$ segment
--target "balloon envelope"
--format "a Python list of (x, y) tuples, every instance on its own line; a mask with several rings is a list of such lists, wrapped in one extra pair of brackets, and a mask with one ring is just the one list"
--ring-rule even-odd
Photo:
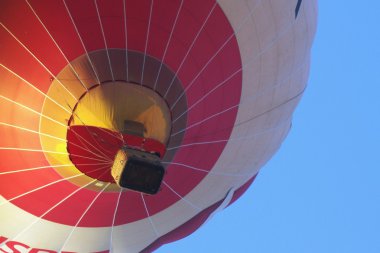
[[(0, 248), (6, 252), (22, 248), (29, 252), (150, 252), (162, 245), (182, 238), (193, 232), (215, 213), (231, 204), (248, 188), (261, 168), (279, 148), (290, 129), (292, 114), (301, 97), (308, 79), (310, 51), (316, 27), (317, 1), (276, 0), (272, 1), (188, 0), (95, 0), (7, 1), (0, 1), (0, 109), (0, 215)], [(134, 141), (122, 135), (126, 120), (144, 124), (143, 138), (157, 141), (165, 146), (162, 159), (166, 172), (159, 193), (152, 195), (121, 189), (110, 176), (113, 159), (120, 146)], [(147, 151), (158, 147), (146, 145)]]

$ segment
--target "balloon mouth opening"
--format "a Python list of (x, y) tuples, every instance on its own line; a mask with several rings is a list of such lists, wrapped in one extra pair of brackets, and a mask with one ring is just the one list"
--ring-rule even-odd
[[(121, 184), (113, 177), (111, 172), (117, 153), (124, 148), (129, 148), (158, 156), (166, 167), (173, 160), (184, 137), (187, 123), (187, 97), (182, 84), (174, 73), (163, 63), (154, 58), (135, 51), (128, 51), (120, 49), (110, 49), (90, 52), (88, 56), (84, 55), (74, 60), (61, 71), (52, 82), (47, 93), (48, 97), (53, 99), (63, 106), (64, 111), (60, 109), (47, 98), (43, 103), (42, 114), (49, 116), (40, 118), (40, 131), (48, 134), (39, 136), (43, 150), (54, 151), (43, 153), (56, 172), (68, 181), (78, 186), (97, 191), (101, 190), (105, 182), (111, 183), (105, 191), (119, 192)], [(72, 164), (72, 168), (56, 169), (55, 165)], [(145, 69), (137, 68), (145, 60)], [(81, 78), (72, 74), (74, 68)], [(60, 123), (58, 127), (52, 120)], [(105, 61), (108, 54), (110, 61)], [(64, 87), (60, 80), (64, 80)], [(173, 118), (178, 118), (174, 123)]]
[[(67, 147), (70, 159), (77, 169), (89, 177), (100, 181), (113, 183), (120, 187), (149, 194), (158, 193), (165, 170), (160, 162), (166, 151), (166, 144), (169, 138), (171, 130), (171, 118), (170, 111), (164, 99), (152, 90), (137, 84), (120, 81), (115, 82), (108, 82), (95, 86), (87, 91), (79, 100), (73, 109), (73, 113), (68, 122), (67, 138), (68, 142)], [(99, 163), (96, 169), (88, 165), (95, 162)]]
[(95, 85), (89, 89), (78, 99), (77, 103), (73, 106), (71, 115), (68, 121), (68, 126), (93, 126), (103, 128), (122, 134), (128, 134), (140, 137), (154, 139), (162, 143), (166, 144), (170, 137), (171, 127), (171, 112), (165, 99), (153, 90), (139, 84), (122, 81), (111, 81)]

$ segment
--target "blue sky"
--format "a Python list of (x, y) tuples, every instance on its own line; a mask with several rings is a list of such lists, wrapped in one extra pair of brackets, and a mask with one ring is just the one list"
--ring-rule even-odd
[(232, 206), (220, 213), (196, 232), (183, 240), (161, 247), (157, 253), (230, 252), (271, 252), (292, 253), (303, 252), (380, 253), (380, 47), (380, 1), (334, 1), (320, 0), (318, 28), (312, 52), (312, 66), (308, 87), (294, 115), (293, 128), (280, 150), (261, 171), (255, 182), (245, 195)]

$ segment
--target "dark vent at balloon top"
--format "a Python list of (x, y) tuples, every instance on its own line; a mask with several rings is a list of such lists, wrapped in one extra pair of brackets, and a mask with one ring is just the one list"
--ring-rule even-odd
[(298, 0), (295, 10), (295, 18), (297, 18), (299, 12), (302, 2), (302, 0)]

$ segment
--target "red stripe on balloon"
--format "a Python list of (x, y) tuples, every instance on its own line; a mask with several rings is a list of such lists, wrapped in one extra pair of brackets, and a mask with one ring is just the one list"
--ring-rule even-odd
[(151, 0), (142, 0), (138, 1), (126, 0), (127, 29), (128, 33), (128, 49), (137, 51), (144, 52), (145, 48), (145, 42), (147, 38), (147, 33), (149, 18)]
[[(175, 19), (179, 10), (180, 5), (181, 1), (179, 0), (175, 1), (171, 0), (162, 0), (158, 1), (154, 1), (154, 3), (151, 21), (147, 51), (147, 54), (162, 60), (162, 58), (169, 39), (169, 36), (173, 28)], [(170, 43), (167, 50), (170, 50), (172, 43)], [(181, 12), (178, 14), (181, 15)]]
[[(28, 171), (22, 172), (22, 177), (17, 173), (11, 174), (7, 174), (1, 175), (1, 192), (4, 198), (8, 199), (16, 197), (20, 195), (36, 189), (43, 186), (61, 179), (61, 178), (55, 171), (51, 170), (36, 170), (34, 171)], [(20, 198), (21, 201), (17, 202), (18, 205), (23, 207), (26, 206), (30, 209), (38, 199), (34, 199), (32, 195), (26, 195)], [(60, 187), (52, 185), (51, 186), (47, 186), (50, 190), (59, 192)], [(8, 152), (8, 155), (12, 155), (12, 159), (18, 159), (17, 152)], [(37, 161), (42, 158), (40, 154), (36, 154), (29, 158), (33, 158)], [(0, 152), (1, 156), (6, 152)]]
[(146, 218), (147, 216), (143, 202), (140, 193), (130, 191), (126, 191), (122, 193), (120, 200), (116, 218), (115, 223), (116, 224), (124, 224)]
[[(203, 1), (198, 0), (194, 1), (184, 1), (183, 8), (178, 19), (176, 27), (173, 34), (172, 42), (167, 53), (164, 63), (170, 67), (173, 71), (177, 71), (179, 66), (182, 61), (195, 38), (198, 32), (201, 28), (212, 8), (214, 1)], [(184, 82), (184, 81), (181, 77), (181, 81)]]
[[(103, 37), (99, 20), (95, 4), (93, 0), (86, 0), (78, 1), (74, 0), (66, 1), (68, 8), (76, 26), (83, 41), (86, 46), (87, 51), (92, 51), (101, 49), (105, 48)], [(72, 24), (69, 26), (73, 26)]]
[(0, 125), (1, 138), (0, 139), (0, 147), (3, 148), (19, 148), (34, 149), (38, 150), (41, 149), (40, 142), (40, 138), (39, 134), (32, 134), (29, 132), (24, 131), (19, 129), (10, 127), (8, 126)]
[[(44, 100), (45, 96), (37, 91), (21, 79), (15, 75), (11, 72), (4, 68), (0, 67), (0, 82), (1, 84), (0, 95), (5, 97), (11, 100), (24, 105), (36, 111), (40, 111)], [(28, 96), (22, 95), (24, 94), (28, 94)], [(34, 99), (30, 99), (31, 96)]]
[[(82, 189), (77, 192), (58, 206), (58, 207), (54, 209), (50, 212), (43, 218), (54, 221), (59, 221), (60, 223), (73, 226), (78, 222), (82, 215), (86, 210), (89, 206), (98, 193), (96, 191), (92, 191), (87, 189)], [(53, 187), (50, 189), (58, 191), (62, 188), (57, 185)], [(62, 194), (61, 199), (70, 194), (64, 193), (66, 194)]]
[[(39, 190), (28, 194), (27, 197), (22, 197), (11, 202), (18, 206), (23, 206), (27, 204), (29, 207), (29, 212), (36, 216), (40, 216), (51, 208), (56, 205), (66, 197), (68, 196), (78, 188), (71, 183), (67, 181), (62, 181), (55, 184)], [(69, 214), (76, 216), (75, 212)], [(54, 209), (55, 210), (60, 208), (60, 205)], [(47, 216), (42, 217), (46, 218)]]
[[(3, 16), (1, 22), (30, 50), (52, 73), (58, 73), (67, 63), (41, 24), (31, 9), (25, 1), (15, 1), (11, 3), (8, 10), (12, 15)], [(17, 19), (17, 23), (13, 21)]]
[[(38, 167), (45, 166), (49, 166), (49, 164), (46, 160), (45, 155), (41, 152), (31, 152), (12, 150), (0, 150), (0, 164), (1, 172), (8, 172)], [(16, 190), (19, 188), (9, 188), (5, 186), (10, 185), (14, 183), (6, 180), (9, 179), (4, 175), (0, 175), (0, 187), (1, 191), (4, 189), (11, 191), (12, 189)], [(21, 183), (24, 178), (23, 174), (16, 173), (19, 178), (20, 178)], [(31, 178), (35, 181), (38, 181), (39, 179), (35, 177)], [(29, 180), (26, 176), (24, 180)], [(12, 193), (12, 195), (17, 195), (17, 193)]]
[(124, 22), (125, 24), (124, 17), (124, 11), (123, 0), (114, 0), (111, 5), (109, 0), (98, 0), (97, 2), (98, 8), (101, 18), (104, 33), (108, 48), (125, 48), (125, 33)]
[(161, 187), (160, 191), (155, 195), (144, 195), (144, 199), (149, 213), (151, 215), (153, 215), (161, 211), (175, 203), (180, 199), (173, 191), (169, 189), (166, 185), (162, 184)]
[(26, 109), (19, 106), (9, 101), (0, 98), (0, 106), (1, 110), (0, 117), (0, 122), (23, 127), (29, 129), (36, 131), (39, 131), (39, 124), (40, 116), (37, 114), (31, 112)]
[[(205, 172), (201, 172), (188, 168), (174, 164), (170, 164), (168, 168), (167, 174), (166, 174), (164, 179), (167, 184), (178, 194), (183, 197), (188, 193), (207, 175)], [(193, 161), (199, 159), (199, 155), (197, 154), (193, 157)], [(189, 161), (185, 161), (184, 164), (193, 164)], [(195, 154), (192, 151), (189, 155), (190, 156)], [(182, 156), (184, 152), (178, 151), (182, 153), (178, 155)], [(176, 163), (176, 160), (172, 161)], [(207, 166), (205, 170), (208, 170)]]
[(2, 27), (0, 27), (0, 37), (2, 41), (0, 59), (2, 64), (25, 79), (31, 83), (35, 85), (41, 90), (46, 93), (50, 85), (51, 81), (51, 76), (31, 54), (20, 45), (14, 37)]
[[(89, 227), (104, 227), (112, 225), (114, 214), (116, 209), (118, 197), (119, 194), (116, 194), (108, 192), (103, 192), (98, 198), (95, 203), (91, 207), (78, 225), (78, 226)], [(117, 223), (113, 225), (121, 225), (126, 223), (128, 221), (124, 220), (120, 223)], [(100, 220), (99, 217), (103, 217)]]
[[(70, 61), (85, 53), (84, 49), (82, 45), (79, 37), (72, 22), (64, 4), (64, 1), (36, 0), (30, 0), (29, 2), (37, 14), (64, 54), (68, 59)], [(43, 50), (43, 46), (41, 49)]]

